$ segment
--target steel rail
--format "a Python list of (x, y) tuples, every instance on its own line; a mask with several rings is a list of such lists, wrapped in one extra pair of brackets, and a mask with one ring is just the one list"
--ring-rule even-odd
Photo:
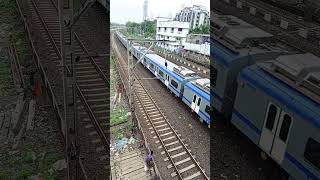
[[(138, 127), (142, 135), (142, 137), (145, 143), (144, 143), (146, 148), (148, 151), (149, 152), (151, 151), (149, 147), (148, 142), (146, 140), (145, 134), (142, 129), (142, 127), (139, 121), (137, 121)], [(122, 84), (124, 84), (126, 82), (123, 77), (122, 72), (128, 72), (123, 70), (124, 69), (122, 68), (127, 66), (123, 65), (122, 66), (118, 65), (119, 64), (117, 63), (121, 61), (117, 61), (116, 64), (117, 68), (120, 69), (120, 73), (119, 73)], [(162, 180), (162, 178), (160, 174), (159, 172), (158, 174), (158, 169), (156, 164), (155, 163), (155, 167), (157, 174), (157, 175), (160, 179), (161, 180)], [(113, 48), (114, 52), (115, 50), (117, 55), (116, 57), (120, 57), (120, 52), (116, 51), (115, 48)], [(133, 115), (136, 119), (137, 117), (137, 115), (135, 111)], [(112, 45), (114, 46), (111, 47), (114, 47), (115, 43), (114, 45), (114, 41), (112, 41)], [(125, 87), (125, 91), (127, 94), (127, 91)], [(113, 34), (112, 37), (113, 38), (114, 38)], [(127, 76), (126, 79), (128, 80)], [(118, 59), (120, 58), (116, 58)]]
[(40, 58), (36, 50), (34, 43), (32, 39), (31, 33), (27, 22), (22, 11), (21, 6), (19, 2), (19, 0), (15, 0), (17, 5), (20, 16), (24, 23), (24, 28), (27, 34), (32, 51), (35, 58), (34, 59), (37, 66), (40, 71), (43, 80), (47, 90), (48, 90), (48, 94), (50, 99), (51, 99), (52, 105), (56, 112), (56, 115), (60, 121), (58, 121), (58, 123), (61, 129), (60, 131), (64, 137), (64, 132), (63, 130), (64, 128), (61, 123), (63, 120), (62, 115), (59, 108), (59, 104), (58, 104), (53, 91), (52, 88), (52, 86), (46, 75), (45, 71), (40, 60)]
[(8, 56), (11, 56), (11, 60), (13, 61), (14, 68), (19, 77), (18, 77), (20, 81), (20, 88), (25, 88), (25, 82), (24, 80), (22, 71), (17, 52), (16, 47), (14, 42), (11, 42), (8, 48), (10, 55)]
[[(138, 75), (135, 73), (131, 73), (137, 78), (135, 78), (144, 91), (144, 92), (149, 98), (158, 111), (169, 126), (171, 130), (175, 135), (178, 140), (190, 157), (190, 158), (193, 162), (198, 168), (199, 169), (201, 174), (206, 178), (204, 179), (209, 179), (209, 178), (191, 153), (188, 149), (185, 144), (174, 129), (173, 128), (163, 113), (160, 109), (142, 84), (141, 80), (139, 80)], [(148, 118), (148, 119), (161, 143), (163, 148), (164, 148), (167, 155), (175, 169), (176, 172), (180, 179), (184, 179), (183, 178), (176, 165), (163, 142), (160, 135), (159, 134), (147, 112), (145, 106), (144, 108), (143, 103), (139, 97), (138, 93), (136, 91), (134, 92), (137, 97), (139, 101), (142, 105), (143, 109), (146, 113), (145, 113)]]
[[(97, 132), (102, 140), (102, 142), (106, 149), (109, 149), (110, 143), (108, 139), (105, 135), (99, 123), (86, 99), (80, 88), (76, 82), (77, 95), (78, 94), (79, 96), (81, 101), (85, 106), (87, 112), (94, 124)], [(61, 59), (61, 55), (59, 50), (54, 41), (50, 33), (44, 20), (41, 16), (35, 3), (34, 0), (31, 0), (38, 15), (42, 24), (46, 31), (47, 35), (48, 35), (51, 42), (54, 46), (54, 48), (58, 57)], [(64, 67), (67, 69), (68, 73), (71, 73), (71, 71), (68, 67)], [(51, 0), (50, 0), (51, 2), (53, 1)]]
[[(184, 148), (185, 150), (191, 158), (193, 162), (198, 168), (203, 176), (207, 179), (209, 179), (209, 178), (205, 173), (204, 171), (191, 153), (188, 149), (185, 144), (174, 129), (173, 128), (170, 123), (166, 117), (157, 105), (151, 96), (142, 84), (142, 82), (137, 78), (136, 78), (140, 85), (143, 89), (145, 94), (147, 95), (161, 115), (174, 133), (176, 137)], [(162, 141), (161, 137), (158, 133), (156, 128), (155, 127), (144, 106), (143, 105), (143, 103), (136, 92), (135, 93), (143, 107), (144, 110), (145, 111), (148, 118), (159, 139), (160, 140), (163, 147), (165, 149), (168, 156), (172, 162), (173, 166), (175, 166), (176, 168), (176, 170), (178, 170), (174, 162), (169, 153), (167, 149)], [(138, 77), (135, 73), (133, 74), (137, 77)], [(180, 174), (181, 180), (182, 179), (184, 179), (181, 176)], [(180, 175), (179, 171), (177, 171), (179, 173)]]
[[(84, 45), (82, 41), (79, 36), (78, 36), (76, 32), (73, 32), (75, 36), (75, 38), (78, 42), (80, 46), (87, 55), (88, 56), (90, 61), (93, 65), (99, 74), (106, 83), (106, 85), (109, 85), (110, 83), (108, 79), (103, 72), (99, 66), (92, 57), (87, 49)], [(56, 10), (57, 12), (58, 10), (58, 9), (56, 5), (53, 1), (54, 0), (50, 0), (50, 1)], [(66, 27), (69, 28), (71, 27)]]
[(110, 85), (110, 82), (103, 72), (99, 66), (92, 57), (92, 55), (91, 57), (87, 49), (84, 45), (80, 38), (79, 37), (75, 31), (74, 33), (75, 37), (78, 42), (80, 46), (87, 55), (89, 58), (89, 59), (94, 67), (106, 84), (106, 85)]
[[(299, 22), (293, 17), (289, 17), (291, 16), (288, 14), (284, 14), (288, 12), (273, 10), (275, 9), (268, 9), (261, 4), (257, 3), (259, 2), (249, 1), (242, 2), (249, 7), (252, 6), (262, 10), (266, 12), (272, 13), (271, 14), (282, 18), (287, 20), (291, 23), (292, 23), (297, 26), (301, 28), (311, 28), (318, 27), (320, 26), (309, 24), (311, 23)], [(293, 16), (295, 16), (294, 13)]]
[[(77, 93), (79, 96), (83, 104), (85, 104), (86, 110), (91, 119), (92, 120), (99, 135), (102, 139), (103, 140), (102, 142), (106, 149), (109, 149), (110, 147), (110, 143), (106, 136), (105, 135), (100, 125), (91, 108), (89, 104), (88, 104), (86, 99), (79, 86), (77, 82), (76, 83), (75, 82), (76, 86)], [(67, 69), (68, 73), (71, 73), (71, 71), (68, 66), (64, 67)], [(61, 60), (61, 56), (60, 51), (56, 50), (58, 51), (58, 56)], [(46, 26), (45, 22), (43, 22), (44, 26)], [(48, 32), (47, 30), (47, 34), (50, 34), (49, 30)], [(57, 48), (57, 46), (53, 46), (56, 48)], [(51, 2), (53, 1), (51, 0), (50, 0)], [(51, 38), (53, 37), (51, 36), (50, 36)], [(35, 0), (30, 0), (33, 1)], [(54, 41), (53, 38), (52, 40)], [(106, 78), (105, 75), (104, 77)], [(47, 27), (46, 29), (48, 29)]]
[[(159, 139), (162, 146), (165, 150), (166, 153), (168, 157), (171, 162), (172, 165), (173, 163), (173, 166), (176, 172), (180, 179), (184, 179), (183, 178), (177, 167), (174, 162), (173, 159), (169, 153), (168, 150), (165, 145), (154, 125), (152, 122), (151, 118), (147, 112), (147, 111), (142, 101), (136, 92), (135, 93), (135, 94), (138, 99), (138, 100), (142, 106), (145, 113), (148, 118), (148, 119), (158, 138)], [(143, 87), (140, 83), (139, 81), (139, 84), (141, 85), (142, 89)], [(155, 105), (154, 103), (155, 107), (158, 107)], [(176, 134), (175, 135), (178, 137)], [(170, 127), (171, 129), (171, 126)]]

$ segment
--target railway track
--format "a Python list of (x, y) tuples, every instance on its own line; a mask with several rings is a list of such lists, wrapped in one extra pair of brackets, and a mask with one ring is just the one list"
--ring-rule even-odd
[(20, 63), (19, 58), (15, 44), (15, 42), (11, 42), (11, 43), (8, 47), (8, 54), (11, 61), (11, 70), (14, 82), (15, 82), (16, 86), (20, 87), (21, 88), (25, 88), (26, 85), (25, 82), (23, 75), (23, 74)]
[[(196, 59), (192, 60), (191, 59), (186, 57), (182, 58), (177, 56), (173, 54), (169, 54), (169, 51), (162, 51), (159, 49), (154, 49), (157, 54), (162, 57), (178, 65), (185, 67), (194, 71), (200, 76), (204, 78), (209, 78), (210, 76), (210, 68), (209, 70), (210, 60), (208, 64), (197, 62), (197, 60)], [(164, 55), (167, 53), (169, 55)]]
[[(235, 16), (268, 32), (275, 35), (275, 39), (276, 39), (290, 45), (303, 52), (309, 52), (314, 54), (320, 56), (319, 46), (320, 38), (319, 24), (313, 23), (305, 22), (292, 14), (283, 10), (279, 10), (272, 6), (268, 4), (264, 3), (260, 1), (242, 1), (242, 8), (237, 8), (237, 0), (232, 0), (228, 3), (223, 0), (215, 0), (214, 3), (215, 3), (214, 10), (221, 12)], [(308, 30), (307, 37), (303, 37), (299, 34), (301, 29), (305, 29)], [(287, 28), (281, 27), (281, 23), (282, 19), (288, 23)], [(270, 22), (265, 20), (265, 13), (269, 13), (271, 18)], [(256, 8), (256, 14), (251, 14), (250, 7)]]
[(157, 143), (160, 143), (159, 149), (163, 150), (160, 154), (166, 154), (167, 158), (163, 160), (171, 163), (167, 167), (168, 169), (172, 169), (175, 171), (171, 175), (171, 177), (176, 177), (176, 176), (180, 179), (188, 180), (191, 179), (209, 179), (204, 171), (200, 166), (195, 157), (191, 154), (191, 150), (187, 147), (188, 145), (184, 143), (180, 136), (174, 129), (166, 117), (161, 111), (160, 109), (139, 80), (136, 80), (133, 86), (134, 88), (135, 99), (140, 110), (143, 114), (145, 119), (148, 123), (147, 125), (150, 126), (151, 133), (156, 135), (158, 139)]
[[(91, 13), (91, 20), (89, 14), (84, 18), (80, 18), (75, 27), (82, 30), (79, 34), (75, 33), (71, 36), (75, 38), (73, 45), (74, 55), (78, 61), (75, 66), (76, 76), (76, 82), (75, 86), (76, 92), (76, 102), (78, 118), (77, 121), (78, 134), (77, 141), (81, 148), (80, 155), (80, 165), (84, 176), (99, 179), (108, 177), (109, 145), (109, 140), (108, 136), (109, 132), (108, 114), (109, 108), (109, 85), (106, 76), (108, 69), (104, 57), (97, 57), (93, 58), (91, 54), (98, 54), (93, 49), (100, 45), (100, 49), (105, 48), (107, 43), (90, 43), (90, 41), (104, 41), (98, 37), (88, 36), (88, 32), (97, 27), (88, 27), (89, 22), (94, 18), (103, 19), (103, 11), (96, 6)], [(29, 0), (25, 2), (17, 1), (20, 11), (26, 17), (25, 24), (29, 32), (29, 40), (32, 45), (34, 53), (38, 58), (38, 62), (44, 70), (42, 72), (51, 84), (49, 86), (52, 100), (60, 121), (62, 133), (65, 135), (65, 128), (63, 125), (64, 121), (62, 117), (63, 108), (56, 108), (63, 103), (62, 96), (63, 98), (62, 87), (62, 75), (63, 69), (60, 48), (60, 37), (57, 1), (51, 0)], [(71, 74), (71, 56), (67, 56), (67, 72)], [(67, 43), (71, 40), (70, 30), (65, 28), (65, 38)], [(99, 44), (89, 50), (91, 44)], [(71, 96), (69, 102), (73, 101)], [(105, 34), (105, 38), (107, 41), (107, 35)], [(67, 87), (71, 89), (72, 85)], [(82, 29), (88, 29), (87, 31)]]
[[(202, 167), (199, 164), (199, 163), (192, 154), (188, 146), (172, 126), (165, 115), (160, 109), (156, 103), (144, 87), (141, 81), (141, 77), (135, 73), (133, 74), (135, 80), (133, 84), (134, 92), (134, 100), (135, 106), (139, 105), (138, 106), (139, 113), (143, 115), (148, 127), (150, 127), (144, 131), (150, 131), (150, 133), (156, 135), (152, 138), (157, 139), (156, 143), (160, 144), (159, 149), (162, 150), (161, 154), (167, 156), (163, 160), (168, 163), (167, 168), (170, 169), (172, 178), (175, 179), (175, 178), (188, 180), (191, 179), (209, 179)], [(126, 69), (127, 65), (122, 58), (120, 58), (118, 67), (120, 67), (120, 76), (126, 81), (128, 76)], [(115, 47), (116, 55), (121, 56), (120, 51)], [(117, 46), (114, 42), (112, 46)]]

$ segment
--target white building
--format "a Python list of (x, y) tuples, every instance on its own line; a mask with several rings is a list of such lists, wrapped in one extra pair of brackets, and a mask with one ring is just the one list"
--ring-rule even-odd
[(189, 34), (187, 37), (186, 41), (183, 45), (185, 50), (196, 53), (205, 55), (210, 56), (210, 35), (208, 34)]
[(209, 13), (204, 6), (196, 5), (195, 5), (191, 7), (186, 7), (182, 9), (179, 13), (177, 13), (174, 20), (184, 22), (189, 22), (190, 24), (190, 28), (192, 28), (193, 29), (202, 25), (209, 25), (210, 19)]
[(158, 42), (157, 45), (163, 48), (173, 51), (180, 46), (185, 43), (187, 35), (188, 35), (190, 26), (189, 22), (186, 22), (174, 21), (167, 18), (157, 18), (157, 22), (156, 37), (157, 40), (166, 40), (171, 42)]

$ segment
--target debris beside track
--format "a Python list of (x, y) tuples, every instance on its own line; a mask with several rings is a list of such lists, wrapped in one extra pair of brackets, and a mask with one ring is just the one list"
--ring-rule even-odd
[(33, 98), (29, 80), (24, 88), (17, 88), (11, 76), (9, 55), (7, 50), (11, 42), (15, 43), (18, 57), (21, 64), (24, 79), (29, 79), (29, 73), (30, 69), (35, 69), (32, 60), (28, 55), (30, 51), (26, 42), (26, 38), (24, 32), (23, 27), (19, 18), (19, 13), (16, 12), (15, 1), (7, 0), (2, 0), (0, 3), (0, 14), (5, 15), (0, 17), (0, 40), (5, 40), (0, 42), (0, 145), (0, 179), (65, 179), (65, 165), (61, 164), (55, 166), (55, 162), (64, 162), (64, 151), (56, 119), (50, 105), (44, 102), (40, 103)]
[[(157, 176), (156, 177), (154, 171), (151, 177), (144, 169), (144, 159), (147, 153), (145, 146), (147, 146), (143, 140), (143, 136), (133, 125), (127, 102), (127, 98), (124, 94), (122, 89), (121, 80), (115, 65), (114, 59), (111, 59), (111, 84), (115, 86), (110, 87), (111, 93), (110, 91), (111, 97), (115, 97), (113, 105), (111, 113), (111, 148), (110, 146), (111, 154), (111, 171), (112, 179), (121, 179), (119, 178), (128, 179), (162, 179)], [(159, 173), (156, 167), (155, 168), (158, 175)]]

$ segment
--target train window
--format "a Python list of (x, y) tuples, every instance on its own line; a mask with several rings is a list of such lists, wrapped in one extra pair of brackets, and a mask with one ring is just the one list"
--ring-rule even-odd
[(291, 117), (287, 114), (285, 114), (284, 117), (281, 127), (279, 135), (279, 138), (284, 142), (286, 142), (290, 127), (291, 123)]
[(275, 119), (277, 114), (277, 109), (275, 105), (271, 104), (269, 108), (267, 120), (266, 125), (265, 125), (267, 129), (269, 129), (271, 132), (274, 126)]
[(164, 77), (164, 75), (163, 71), (159, 70), (159, 74), (163, 77)]
[(154, 69), (154, 64), (150, 63), (151, 68)]
[(212, 70), (212, 77), (213, 81), (212, 82), (212, 86), (215, 87), (216, 86), (217, 76), (217, 69), (213, 67)]
[(201, 100), (201, 98), (199, 98), (198, 101), (197, 106), (200, 106)]
[(171, 79), (171, 84), (176, 88), (178, 88), (178, 83), (176, 81), (172, 80)]
[(196, 95), (194, 95), (193, 99), (193, 103), (197, 102), (196, 101)]
[(319, 169), (320, 169), (320, 143), (313, 139), (314, 138), (309, 138), (306, 144), (305, 149), (304, 156), (306, 160), (307, 160), (312, 164)]
[(210, 106), (206, 105), (205, 112), (208, 114), (210, 114)]

